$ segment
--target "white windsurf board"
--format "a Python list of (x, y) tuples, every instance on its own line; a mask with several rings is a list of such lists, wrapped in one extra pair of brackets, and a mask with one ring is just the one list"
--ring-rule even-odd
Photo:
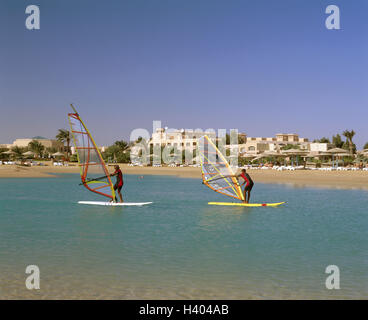
[(95, 205), (104, 206), (141, 206), (151, 204), (154, 202), (127, 202), (119, 203), (111, 202), (93, 201), (78, 201), (79, 204)]

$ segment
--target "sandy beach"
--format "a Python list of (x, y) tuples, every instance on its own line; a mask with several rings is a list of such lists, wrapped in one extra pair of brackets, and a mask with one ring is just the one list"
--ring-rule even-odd
[[(67, 166), (52, 166), (48, 164), (47, 166), (37, 166), (29, 167), (14, 165), (0, 165), (0, 178), (30, 178), (53, 177), (58, 174), (71, 173), (79, 173), (79, 167), (75, 164)], [(201, 178), (201, 173), (200, 168), (186, 167), (132, 167), (125, 164), (119, 164), (124, 174), (151, 175), (172, 175), (187, 178)], [(113, 173), (113, 166), (109, 166), (109, 170)]]
[[(301, 187), (309, 186), (335, 188), (344, 189), (368, 189), (368, 171), (313, 171), (309, 170), (287, 171), (265, 170), (248, 170), (248, 172), (256, 183), (274, 183), (289, 184)], [(57, 174), (70, 173), (79, 173), (79, 168), (75, 165), (59, 167), (50, 165), (46, 166), (42, 166), (26, 167), (14, 165), (0, 165), (0, 178), (30, 178), (57, 177)], [(120, 164), (124, 174), (151, 175), (168, 175), (177, 176), (183, 178), (201, 178), (201, 173), (200, 168), (186, 167), (132, 167), (125, 164)]]

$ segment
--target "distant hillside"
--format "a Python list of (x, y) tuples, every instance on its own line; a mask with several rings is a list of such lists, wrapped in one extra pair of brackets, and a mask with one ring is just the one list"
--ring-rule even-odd
[(47, 139), (49, 139), (41, 136), (36, 136), (31, 139), (35, 139), (39, 140), (44, 139), (44, 140)]

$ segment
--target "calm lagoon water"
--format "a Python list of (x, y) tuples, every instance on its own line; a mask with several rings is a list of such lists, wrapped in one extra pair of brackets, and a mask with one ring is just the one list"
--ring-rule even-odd
[[(207, 201), (229, 201), (203, 186), (199, 180), (162, 176), (145, 176), (143, 180), (134, 175), (125, 175), (124, 200), (133, 202), (154, 201), (152, 205), (144, 207), (100, 207), (77, 205), (78, 200), (102, 200), (79, 186), (79, 175), (69, 174), (52, 178), (30, 179), (0, 179), (0, 299), (57, 298), (174, 299), (285, 299), (323, 299), (327, 298), (368, 299), (368, 191), (299, 188), (283, 185), (255, 184), (252, 202), (272, 202), (287, 201), (286, 205), (275, 208), (245, 208), (208, 206)], [(41, 270), (41, 290), (28, 291), (25, 287), (25, 267), (33, 263)], [(340, 290), (327, 290), (325, 286), (325, 267), (336, 264), (340, 269)]]

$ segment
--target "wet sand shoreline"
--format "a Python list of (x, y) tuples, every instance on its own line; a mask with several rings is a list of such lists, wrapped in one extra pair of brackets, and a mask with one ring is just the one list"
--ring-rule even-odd
[[(255, 183), (266, 183), (289, 184), (297, 186), (324, 187), (328, 188), (351, 189), (364, 189), (368, 190), (368, 171), (317, 171), (307, 170), (287, 171), (265, 170), (254, 170), (250, 169), (248, 171)], [(42, 166), (26, 167), (14, 165), (0, 165), (0, 178), (33, 178), (54, 177), (58, 174), (71, 173), (79, 173), (79, 169), (77, 165), (60, 167), (56, 166)], [(132, 167), (125, 164), (120, 164), (121, 168), (124, 174), (148, 175), (164, 175), (177, 176), (183, 178), (196, 178), (201, 179), (201, 172), (200, 168), (190, 167)]]

